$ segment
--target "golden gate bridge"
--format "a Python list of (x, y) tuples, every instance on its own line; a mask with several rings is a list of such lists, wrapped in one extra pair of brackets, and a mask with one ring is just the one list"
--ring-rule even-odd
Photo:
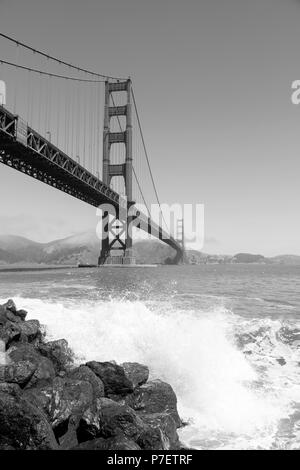
[[(99, 265), (115, 263), (129, 265), (135, 263), (132, 248), (132, 233), (128, 231), (131, 224), (169, 245), (175, 250), (173, 264), (182, 262), (184, 255), (184, 240), (171, 234), (163, 213), (152, 171), (132, 82), (130, 78), (114, 77), (94, 72), (70, 63), (34, 48), (0, 32), (1, 41), (5, 42), (5, 57), (0, 57), (0, 79), (7, 84), (7, 97), (4, 89), (0, 103), (0, 162), (12, 168), (96, 207), (106, 207), (102, 212), (103, 226)], [(158, 221), (153, 220), (149, 202), (154, 200), (159, 210)]]

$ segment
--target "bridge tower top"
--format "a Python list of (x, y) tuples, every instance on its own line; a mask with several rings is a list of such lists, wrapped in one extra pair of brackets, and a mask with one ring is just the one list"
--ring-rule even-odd
[[(103, 182), (109, 186), (113, 177), (120, 176), (124, 178), (126, 198), (128, 202), (132, 202), (133, 197), (132, 192), (132, 111), (131, 88), (131, 80), (113, 82), (105, 81), (105, 88), (104, 121), (103, 138)], [(125, 163), (111, 164), (111, 145), (120, 143), (124, 143), (125, 147)], [(118, 132), (111, 132), (111, 118), (121, 116), (125, 116), (126, 120), (126, 128), (122, 131), (121, 126)], [(114, 103), (113, 93), (122, 92), (127, 93), (127, 100), (125, 105), (117, 106)]]

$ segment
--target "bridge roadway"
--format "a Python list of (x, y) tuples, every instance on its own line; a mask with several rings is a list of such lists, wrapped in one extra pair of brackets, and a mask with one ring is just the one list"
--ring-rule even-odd
[[(119, 206), (120, 198), (119, 194), (106, 185), (77, 162), (60, 150), (48, 140), (32, 129), (18, 115), (14, 115), (4, 107), (0, 105), (0, 162), (8, 166), (85, 202), (96, 207), (102, 204), (112, 204), (117, 210)], [(181, 245), (149, 217), (142, 213), (138, 213), (138, 220), (141, 224), (141, 229), (172, 247), (177, 252), (173, 262), (178, 263), (183, 255)]]

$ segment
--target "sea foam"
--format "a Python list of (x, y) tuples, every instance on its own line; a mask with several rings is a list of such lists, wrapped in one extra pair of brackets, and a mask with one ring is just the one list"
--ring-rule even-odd
[[(46, 328), (48, 339), (66, 338), (78, 361), (97, 360), (101, 361), (114, 360), (120, 363), (127, 361), (135, 361), (149, 365), (151, 377), (165, 380), (173, 386), (178, 398), (179, 410), (183, 419), (190, 424), (181, 430), (181, 438), (185, 444), (198, 448), (270, 448), (274, 441), (280, 420), (288, 416), (293, 396), (299, 392), (299, 384), (290, 384), (289, 391), (285, 390), (282, 377), (277, 377), (276, 372), (286, 373), (271, 355), (278, 355), (278, 342), (275, 333), (281, 325), (270, 320), (266, 330), (272, 333), (265, 345), (254, 337), (252, 345), (247, 344), (247, 355), (238, 345), (237, 336), (250, 331), (259, 331), (263, 321), (247, 321), (220, 307), (207, 311), (187, 310), (171, 307), (166, 303), (148, 304), (138, 301), (70, 301), (50, 302), (27, 298), (15, 298), (17, 305), (28, 310), (28, 318), (37, 318)], [(291, 358), (289, 373), (294, 364)], [(290, 350), (286, 345), (285, 356)]]

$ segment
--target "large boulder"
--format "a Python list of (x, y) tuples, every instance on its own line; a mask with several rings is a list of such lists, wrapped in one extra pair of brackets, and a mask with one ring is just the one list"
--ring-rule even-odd
[(96, 375), (96, 376), (100, 378), (104, 385), (105, 395), (108, 396), (121, 395), (125, 395), (132, 392), (134, 389), (132, 381), (128, 379), (125, 373), (124, 368), (120, 366), (113, 362), (103, 362), (91, 361), (86, 364)]
[(100, 401), (101, 410), (100, 417), (100, 436), (106, 438), (115, 437), (121, 434), (135, 442), (145, 430), (145, 425), (139, 416), (129, 406), (121, 404), (107, 398), (102, 398)]
[(57, 373), (61, 371), (65, 371), (69, 369), (73, 363), (73, 354), (71, 350), (68, 345), (68, 342), (64, 339), (60, 339), (58, 340), (52, 341), (45, 343), (39, 343), (39, 352), (44, 356), (51, 360), (54, 366)]
[(17, 312), (17, 308), (15, 302), (11, 299), (9, 299), (6, 303), (2, 305), (3, 309), (7, 310), (13, 313), (15, 313)]
[(13, 322), (7, 319), (6, 313), (4, 314), (0, 314), (0, 340), (4, 343), (6, 348), (8, 348), (11, 343), (20, 339), (21, 333), (20, 324), (15, 322)]
[(84, 365), (82, 365), (72, 370), (68, 373), (68, 377), (71, 378), (78, 380), (83, 380), (88, 382), (92, 385), (94, 396), (94, 398), (97, 398), (104, 397), (105, 393), (104, 389), (104, 385), (102, 381), (92, 370), (92, 369)]
[(0, 318), (4, 315), (9, 319), (12, 321), (24, 321), (26, 317), (27, 313), (27, 311), (23, 310), (17, 310), (17, 308), (13, 300), (9, 299), (5, 304), (1, 305), (0, 306)]
[(21, 332), (16, 320), (14, 313), (6, 308), (6, 304), (0, 306), (0, 339), (4, 344), (6, 349), (10, 343), (16, 339), (20, 337)]
[(0, 339), (5, 342), (6, 347), (19, 341), (26, 342), (36, 342), (41, 339), (42, 335), (38, 320), (34, 320), (24, 321), (27, 312), (23, 310), (18, 311), (13, 301), (9, 300), (6, 304), (0, 306)]
[(14, 362), (5, 366), (0, 367), (0, 371), (3, 367), (3, 373), (0, 377), (2, 377), (4, 382), (11, 383), (16, 383), (21, 387), (25, 387), (30, 381), (37, 368), (36, 364), (28, 360), (22, 360), (24, 361)]
[[(92, 386), (89, 382), (66, 378), (59, 377), (55, 377), (51, 383), (47, 384), (41, 385), (25, 392), (25, 396), (43, 410), (47, 415), (54, 429), (60, 426), (64, 427), (72, 415), (76, 415), (81, 413), (93, 403), (93, 391)], [(61, 436), (64, 431), (58, 431)]]
[(57, 443), (53, 431), (44, 414), (33, 404), (27, 401), (17, 390), (15, 386), (13, 388), (11, 385), (6, 387), (0, 387), (0, 448), (10, 448), (26, 450), (35, 449), (44, 450), (57, 448)]
[(143, 415), (142, 419), (147, 426), (144, 432), (139, 437), (137, 442), (143, 450), (175, 450), (180, 449), (180, 444), (177, 432), (177, 425), (173, 417), (169, 413), (163, 412), (165, 413), (156, 413), (148, 415)]
[(141, 415), (147, 415), (155, 413), (167, 413), (172, 416), (178, 428), (182, 425), (177, 409), (177, 398), (171, 386), (163, 381), (155, 380), (136, 388), (133, 393), (127, 396), (123, 401)]
[(141, 448), (133, 441), (124, 436), (120, 435), (112, 438), (103, 439), (105, 438), (99, 438), (87, 441), (80, 444), (71, 450), (140, 450)]
[(77, 431), (77, 436), (80, 443), (100, 437), (107, 438), (115, 437), (121, 435), (131, 440), (136, 441), (141, 434), (147, 429), (143, 422), (131, 408), (125, 405), (118, 403), (113, 400), (106, 398), (99, 398), (81, 414), (79, 425)]
[(19, 317), (22, 321), (25, 321), (25, 319), (27, 315), (28, 312), (26, 310), (22, 309), (18, 310), (15, 313), (15, 315)]
[(32, 387), (41, 382), (43, 383), (51, 381), (55, 375), (55, 371), (52, 362), (48, 359), (39, 354), (32, 344), (23, 343), (19, 343), (10, 347), (7, 352), (7, 362), (5, 375), (6, 381), (18, 383), (21, 386)]
[(149, 369), (147, 366), (134, 362), (125, 362), (121, 364), (121, 365), (127, 378), (132, 384), (133, 390), (137, 387), (146, 383), (149, 377)]
[(38, 320), (28, 320), (20, 323), (19, 326), (21, 333), (21, 335), (20, 340), (24, 342), (37, 342), (41, 340), (42, 336), (42, 334), (40, 324)]
[(22, 322), (21, 318), (14, 313), (8, 310), (5, 311), (5, 315), (7, 319), (8, 320), (9, 320), (15, 323), (20, 323)]

